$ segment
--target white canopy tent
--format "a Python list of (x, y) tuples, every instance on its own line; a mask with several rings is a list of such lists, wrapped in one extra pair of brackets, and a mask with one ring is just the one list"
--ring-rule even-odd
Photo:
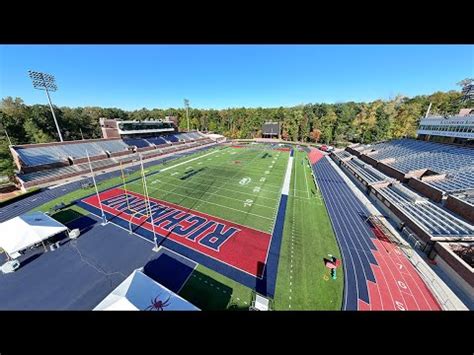
[(67, 230), (68, 228), (49, 216), (41, 212), (32, 212), (14, 218), (0, 224), (0, 246), (10, 257), (15, 258), (19, 256), (19, 252), (44, 241), (49, 238)]
[(149, 277), (139, 270), (135, 270), (132, 274), (125, 279), (125, 280), (94, 308), (94, 310), (151, 310), (196, 311), (200, 309)]

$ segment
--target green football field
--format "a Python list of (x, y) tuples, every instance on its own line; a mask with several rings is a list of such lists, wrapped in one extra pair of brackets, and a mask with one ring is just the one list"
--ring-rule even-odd
[[(250, 145), (245, 148), (219, 147), (204, 151), (163, 164), (159, 164), (145, 169), (148, 192), (150, 196), (268, 233), (272, 232), (279, 204), (283, 182), (289, 158), (289, 152), (274, 150), (261, 145)], [(324, 265), (323, 258), (330, 254), (341, 257), (324, 203), (314, 182), (305, 152), (295, 149), (289, 195), (279, 260), (275, 297), (270, 308), (277, 310), (337, 310), (341, 308), (343, 287), (343, 269), (339, 270), (336, 281), (330, 278)], [(202, 265), (198, 265), (189, 279), (178, 293), (203, 310), (247, 310), (254, 296), (254, 291), (247, 287)], [(142, 179), (132, 181), (139, 176), (139, 172), (128, 174), (125, 168), (125, 180), (116, 178), (103, 182), (98, 189), (103, 190), (124, 181), (121, 187), (141, 194), (145, 193)], [(94, 191), (81, 190), (62, 197), (61, 201), (69, 201), (89, 194)], [(43, 205), (39, 209), (46, 210), (59, 200)], [(88, 213), (76, 206), (72, 206), (75, 212)], [(66, 214), (60, 217), (64, 221)]]
[[(169, 170), (165, 167), (161, 172), (147, 178), (148, 194), (152, 197), (162, 200), (259, 230), (268, 233), (272, 231), (281, 194), (281, 190), (289, 156), (289, 152), (270, 150), (234, 148), (228, 148), (220, 150), (215, 150), (203, 155), (195, 160), (191, 157), (187, 163), (174, 167), (176, 163), (170, 163)], [(126, 189), (142, 194), (144, 189), (141, 179), (130, 183), (126, 183)]]

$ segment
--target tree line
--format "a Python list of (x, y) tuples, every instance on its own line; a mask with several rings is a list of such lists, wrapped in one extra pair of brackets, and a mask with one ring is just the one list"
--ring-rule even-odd
[[(425, 113), (431, 101), (430, 114), (448, 115), (458, 113), (460, 108), (469, 106), (461, 101), (462, 93), (458, 91), (450, 91), (417, 96), (411, 98), (400, 95), (388, 100), (378, 100), (371, 102), (350, 102), (330, 104), (321, 103), (300, 105), (292, 107), (264, 108), (231, 108), (219, 110), (211, 109), (189, 109), (189, 118), (190, 128), (222, 134), (230, 138), (251, 138), (260, 137), (262, 124), (267, 121), (277, 121), (282, 124), (282, 139), (294, 141), (323, 143), (337, 145), (349, 142), (369, 143), (382, 140), (415, 136), (419, 120)], [(8, 148), (9, 141), (13, 144), (42, 143), (59, 140), (49, 105), (26, 105), (21, 98), (4, 97), (0, 104), (0, 175), (13, 176), (13, 166)], [(180, 130), (187, 130), (186, 112), (185, 108), (153, 109), (143, 109), (132, 111), (127, 111), (117, 108), (86, 107), (54, 107), (55, 112), (64, 140), (73, 140), (98, 138), (102, 137), (99, 122), (100, 117), (115, 118), (123, 120), (145, 120), (175, 115), (178, 119)]]

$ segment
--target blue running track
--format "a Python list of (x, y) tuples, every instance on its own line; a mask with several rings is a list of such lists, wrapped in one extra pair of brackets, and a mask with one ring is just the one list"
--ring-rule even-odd
[(345, 277), (343, 310), (357, 310), (359, 298), (369, 304), (369, 293), (367, 284), (368, 280), (375, 282), (375, 278), (370, 265), (378, 265), (372, 253), (376, 248), (372, 241), (375, 237), (369, 226), (365, 221), (370, 214), (369, 212), (330, 163), (327, 158), (323, 158), (313, 165), (313, 170), (322, 193), (342, 254)]

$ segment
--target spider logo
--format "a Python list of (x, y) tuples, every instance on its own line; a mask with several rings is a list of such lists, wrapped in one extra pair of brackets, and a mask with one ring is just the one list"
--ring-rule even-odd
[(170, 300), (171, 296), (167, 296), (169, 297), (164, 301), (159, 299), (160, 297), (160, 295), (159, 295), (153, 299), (151, 299), (151, 305), (146, 308), (145, 310), (156, 311), (163, 311), (166, 306), (167, 308), (170, 304)]

